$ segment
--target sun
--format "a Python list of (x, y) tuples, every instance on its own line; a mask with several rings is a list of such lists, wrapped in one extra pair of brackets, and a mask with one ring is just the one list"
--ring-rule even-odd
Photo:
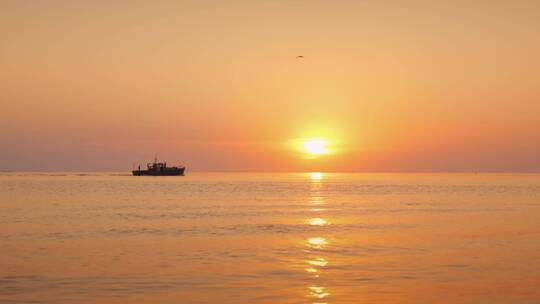
[(320, 155), (324, 155), (329, 153), (328, 145), (328, 141), (324, 139), (314, 138), (310, 138), (312, 139), (307, 139), (302, 142), (302, 148), (304, 152), (310, 155), (315, 156)]
[[(287, 144), (289, 149), (293, 151), (298, 157), (308, 160), (324, 159), (328, 157), (336, 154), (341, 151), (341, 140), (333, 134), (327, 132), (318, 132), (319, 134), (310, 135), (289, 140)], [(314, 132), (309, 132), (313, 134)]]

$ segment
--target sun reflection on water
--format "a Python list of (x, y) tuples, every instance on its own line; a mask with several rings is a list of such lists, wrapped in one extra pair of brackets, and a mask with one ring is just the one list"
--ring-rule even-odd
[(313, 248), (320, 249), (325, 247), (328, 243), (328, 241), (323, 237), (315, 237), (311, 238), (308, 238), (307, 241), (307, 246)]
[(308, 260), (308, 264), (315, 266), (325, 267), (328, 263), (326, 259), (322, 257), (316, 257), (318, 258), (313, 258), (315, 259)]
[(312, 218), (308, 220), (308, 223), (313, 226), (322, 226), (330, 224), (328, 222), (328, 221), (322, 218)]
[(320, 205), (325, 204), (324, 198), (320, 196), (314, 196), (309, 198), (309, 203), (312, 205)]
[(324, 175), (322, 172), (311, 172), (310, 175), (312, 181), (321, 181), (323, 179)]
[[(305, 241), (305, 245), (310, 248), (305, 251), (310, 254), (305, 261), (308, 267), (304, 269), (311, 277), (313, 281), (311, 283), (308, 287), (309, 292), (307, 296), (315, 301), (311, 304), (327, 304), (327, 298), (330, 294), (325, 286), (320, 286), (319, 278), (324, 274), (322, 270), (329, 264), (326, 258), (320, 255), (329, 244), (327, 238), (323, 236), (317, 236), (315, 237), (308, 237)], [(323, 183), (324, 174), (320, 172), (314, 172), (310, 174), (311, 187), (307, 197), (308, 203), (314, 207), (308, 210), (311, 212), (317, 212), (318, 217), (308, 217), (305, 221), (310, 226), (324, 227), (330, 224), (329, 219), (323, 217), (323, 212), (327, 210), (327, 208), (320, 208), (319, 205), (326, 204)], [(317, 255), (313, 256), (316, 251)]]
[(304, 270), (306, 270), (306, 272), (314, 274), (313, 278), (318, 278), (321, 270), (324, 267), (328, 264), (328, 262), (325, 258), (321, 257), (318, 257), (306, 260), (306, 263), (310, 266)]
[(328, 296), (329, 294), (329, 293), (325, 291), (325, 287), (315, 286), (311, 286), (307, 288), (309, 288), (311, 296), (316, 297), (314, 298), (322, 299)]

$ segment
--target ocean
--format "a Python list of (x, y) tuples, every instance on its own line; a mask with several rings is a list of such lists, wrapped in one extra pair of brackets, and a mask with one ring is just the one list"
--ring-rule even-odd
[(311, 304), (352, 303), (540, 303), (540, 174), (531, 174), (279, 173), (188, 173), (183, 177), (138, 177), (112, 173), (12, 173), (0, 173), (0, 303), (307, 303)]

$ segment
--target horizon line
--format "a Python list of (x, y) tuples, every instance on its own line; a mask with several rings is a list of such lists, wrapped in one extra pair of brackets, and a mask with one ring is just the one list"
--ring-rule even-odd
[[(482, 171), (446, 171), (438, 170), (430, 171), (426, 170), (410, 171), (383, 171), (385, 170), (377, 171), (373, 170), (365, 171), (360, 171), (352, 170), (348, 171), (328, 170), (297, 171), (292, 171), (253, 170), (190, 170), (187, 172), (200, 173), (316, 173), (370, 173), (375, 174), (380, 173), (393, 174), (411, 174), (416, 173), (435, 174), (439, 173), (454, 174), (540, 174), (540, 171), (490, 171), (486, 170)], [(131, 170), (126, 171), (110, 170), (40, 170), (42, 169), (34, 170), (6, 170), (0, 169), (0, 173), (41, 173), (45, 172), (60, 173), (122, 173), (131, 173)]]

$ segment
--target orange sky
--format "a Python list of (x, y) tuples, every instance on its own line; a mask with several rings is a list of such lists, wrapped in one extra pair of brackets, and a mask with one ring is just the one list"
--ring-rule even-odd
[[(250, 1), (0, 1), (0, 141), (0, 169), (25, 170), (130, 170), (133, 162), (146, 162), (156, 154), (172, 163), (185, 163), (191, 170), (368, 171), (540, 171), (540, 1)], [(308, 137), (324, 137), (333, 144), (333, 154), (309, 159), (291, 147), (290, 141)]]

